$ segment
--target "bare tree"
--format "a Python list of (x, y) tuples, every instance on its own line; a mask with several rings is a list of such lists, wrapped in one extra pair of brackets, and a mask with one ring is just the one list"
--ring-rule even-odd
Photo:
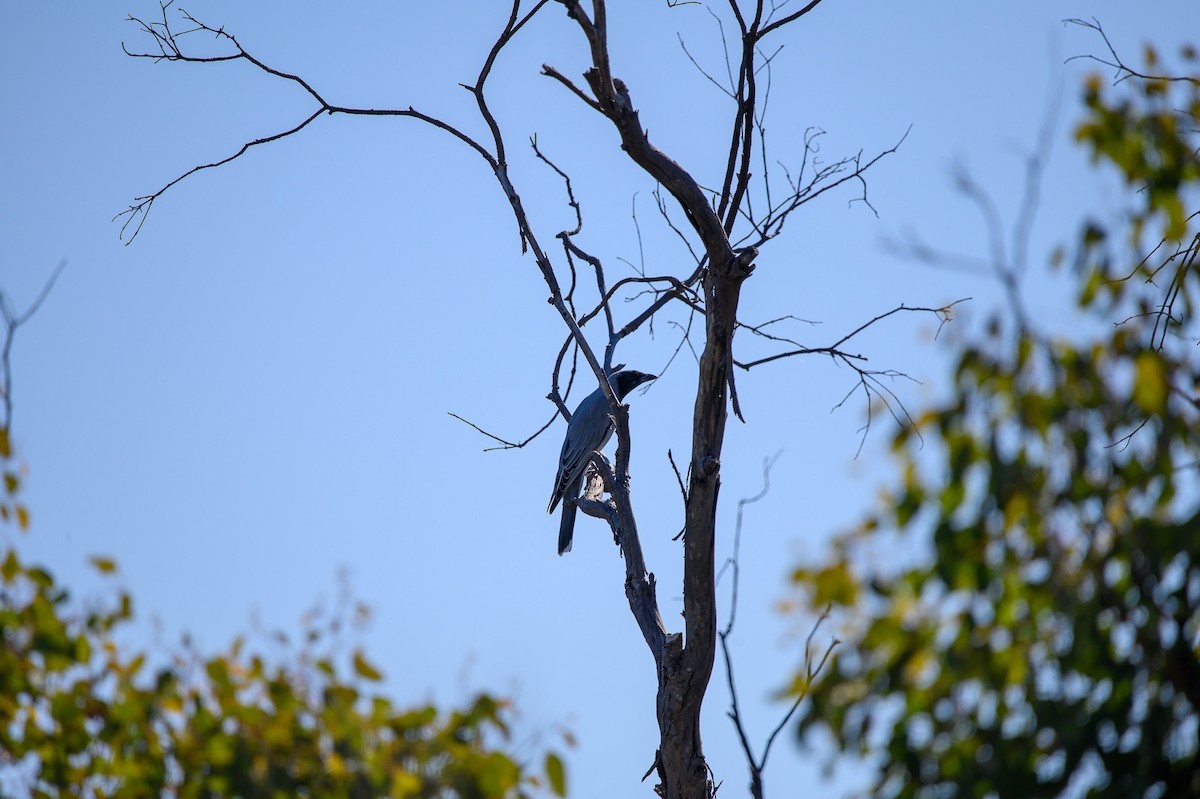
[[(206, 63), (239, 61), (302, 90), (312, 99), (311, 113), (297, 123), (245, 143), (231, 154), (189, 169), (120, 213), (122, 236), (136, 237), (154, 202), (190, 175), (235, 160), (258, 146), (296, 135), (328, 114), (406, 117), (434, 127), (457, 140), (486, 164), (510, 204), (523, 252), (531, 255), (567, 332), (551, 373), (549, 397), (564, 417), (568, 415), (559, 381), (572, 385), (576, 369), (567, 354), (581, 354), (608, 399), (618, 439), (615, 464), (595, 454), (596, 471), (578, 507), (608, 523), (625, 561), (625, 592), (633, 615), (651, 653), (658, 681), (657, 716), (661, 738), (650, 773), (658, 772), (657, 792), (664, 797), (710, 797), (715, 790), (702, 748), (700, 710), (712, 673), (718, 641), (715, 571), (716, 523), (724, 436), (730, 410), (741, 418), (734, 367), (745, 370), (804, 354), (821, 354), (851, 368), (868, 406), (880, 399), (900, 422), (907, 416), (887, 380), (901, 373), (868, 369), (865, 356), (847, 349), (862, 330), (902, 311), (925, 312), (947, 321), (952, 309), (900, 307), (881, 313), (830, 344), (814, 346), (772, 334), (776, 320), (753, 324), (738, 320), (739, 299), (761, 249), (781, 234), (792, 213), (828, 191), (851, 184), (868, 207), (865, 172), (902, 142), (865, 159), (861, 153), (823, 164), (814, 157), (820, 131), (807, 131), (792, 169), (772, 176), (767, 158), (764, 119), (777, 38), (817, 7), (820, 0), (801, 5), (785, 0), (727, 0), (714, 11), (725, 47), (728, 80), (720, 80), (696, 66), (732, 100), (727, 149), (719, 155), (720, 188), (705, 188), (687, 169), (654, 144), (640, 120), (632, 88), (618, 76), (610, 55), (606, 2), (592, 0), (587, 8), (578, 0), (513, 0), (508, 16), (473, 81), (462, 85), (473, 97), (488, 133), (482, 139), (469, 136), (461, 125), (409, 108), (347, 107), (323, 96), (310, 81), (252, 54), (232, 33), (161, 4), (160, 18), (129, 18), (150, 41), (126, 53), (155, 61)], [(566, 200), (575, 213), (576, 228), (556, 233), (562, 252), (557, 257), (527, 214), (508, 164), (508, 142), (489, 104), (487, 82), (506, 49), (535, 16), (555, 9), (565, 10), (568, 24), (590, 61), (581, 82), (546, 64), (541, 73), (563, 86), (565, 101), (583, 103), (619, 134), (622, 151), (662, 189), (654, 194), (663, 220), (688, 246), (687, 266), (671, 274), (629, 276), (609, 285), (603, 261), (574, 240), (584, 222), (568, 176), (532, 143), (535, 154), (564, 180)], [(683, 632), (668, 629), (659, 610), (654, 574), (647, 569), (640, 544), (628, 470), (631, 444), (627, 407), (620, 405), (607, 380), (619, 344), (669, 306), (683, 307), (691, 318), (703, 321), (690, 454), (684, 475), (677, 472), (685, 506), (683, 529)], [(742, 363), (734, 355), (734, 336), (739, 327), (779, 348), (771, 357)], [(576, 307), (575, 287), (590, 272), (599, 298), (593, 307)], [(602, 316), (606, 335), (603, 352), (593, 348), (582, 329)], [(635, 291), (628, 320), (619, 325), (613, 299)], [(193, 44), (201, 34), (223, 47), (216, 55)], [(515, 443), (487, 433), (503, 447), (522, 447), (529, 439)], [(757, 781), (766, 755), (751, 766)], [(671, 214), (681, 212), (685, 223), (676, 226)], [(736, 35), (725, 37), (726, 24)]]

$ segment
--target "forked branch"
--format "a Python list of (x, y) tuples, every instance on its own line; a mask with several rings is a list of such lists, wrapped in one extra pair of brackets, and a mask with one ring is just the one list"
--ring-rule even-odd
[(0, 312), (4, 325), (4, 335), (3, 344), (0, 348), (0, 400), (3, 414), (0, 418), (0, 430), (8, 432), (12, 429), (12, 395), (13, 389), (10, 356), (16, 332), (24, 324), (37, 312), (50, 293), (68, 262), (64, 259), (58, 263), (35, 298), (24, 311), (18, 312), (6, 292), (0, 288)]
[(806, 678), (795, 699), (765, 742), (761, 756), (756, 756), (740, 709), (729, 641), (734, 630), (740, 582), (740, 548), (745, 506), (761, 500), (768, 495), (770, 488), (769, 476), (772, 468), (781, 456), (781, 452), (763, 462), (763, 487), (757, 495), (739, 500), (734, 533), (734, 548), (722, 571), (728, 569), (731, 575), (730, 609), (726, 625), (719, 635), (730, 694), (730, 709), (727, 714), (733, 723), (750, 772), (750, 794), (756, 799), (764, 799), (763, 775), (772, 746), (778, 735), (795, 713), (808, 693), (809, 686), (822, 670), (839, 641), (833, 638), (818, 661), (811, 644), (817, 632), (830, 615), (828, 607), (817, 619), (805, 642), (803, 667)]

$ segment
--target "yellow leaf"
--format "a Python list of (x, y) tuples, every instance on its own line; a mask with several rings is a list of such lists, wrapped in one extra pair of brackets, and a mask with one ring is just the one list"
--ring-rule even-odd
[(364, 679), (374, 681), (378, 681), (382, 679), (382, 673), (365, 659), (361, 649), (356, 649), (353, 656), (353, 667), (356, 674)]
[(1134, 402), (1148, 413), (1159, 414), (1165, 410), (1168, 391), (1168, 383), (1161, 359), (1153, 352), (1142, 352), (1136, 359), (1136, 380), (1133, 392)]
[(829, 604), (846, 605), (852, 605), (856, 601), (858, 590), (858, 583), (844, 562), (840, 561), (823, 569), (813, 577), (812, 582), (814, 593), (812, 600), (814, 606), (822, 607)]
[(103, 574), (110, 574), (116, 571), (116, 565), (114, 560), (110, 558), (99, 556), (92, 556), (89, 561), (93, 567)]
[(397, 799), (402, 799), (405, 797), (415, 796), (420, 792), (422, 785), (420, 778), (418, 776), (408, 772), (400, 771), (392, 774), (392, 783), (389, 795)]

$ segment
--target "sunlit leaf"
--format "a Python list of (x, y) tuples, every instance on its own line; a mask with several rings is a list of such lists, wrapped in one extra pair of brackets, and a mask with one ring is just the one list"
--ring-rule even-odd
[(1136, 380), (1134, 388), (1134, 400), (1145, 411), (1152, 414), (1160, 414), (1165, 410), (1168, 391), (1168, 383), (1162, 360), (1152, 352), (1143, 352), (1136, 358)]
[(837, 562), (813, 574), (809, 581), (813, 590), (812, 602), (813, 606), (822, 607), (830, 604), (843, 605), (850, 605), (856, 600), (859, 585), (844, 562)]

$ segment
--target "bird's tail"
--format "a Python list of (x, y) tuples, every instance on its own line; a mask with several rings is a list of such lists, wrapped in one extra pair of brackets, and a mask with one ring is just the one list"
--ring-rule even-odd
[(575, 502), (570, 498), (565, 498), (563, 503), (558, 542), (558, 552), (560, 556), (571, 550), (573, 539), (573, 533), (577, 509)]
[(561, 494), (562, 500), (562, 512), (558, 543), (558, 552), (560, 556), (571, 550), (577, 507), (575, 502), (580, 495), (583, 477), (581, 474), (568, 485)]

